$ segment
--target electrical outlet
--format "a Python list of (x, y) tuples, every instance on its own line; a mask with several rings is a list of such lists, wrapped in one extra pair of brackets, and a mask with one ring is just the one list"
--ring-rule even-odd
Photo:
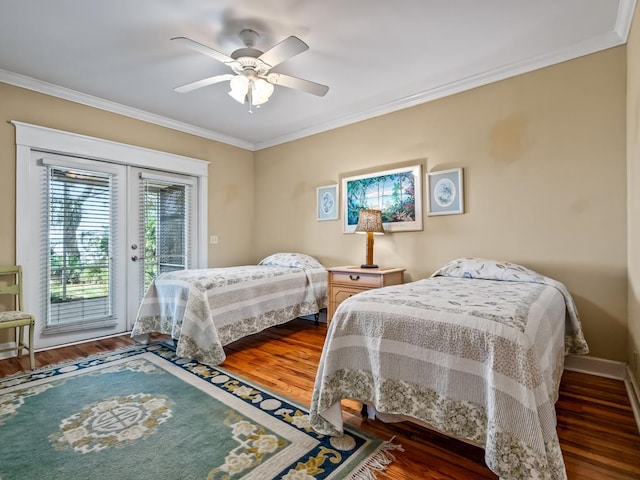
[(218, 244), (218, 240), (219, 240), (217, 235), (211, 235), (210, 238), (210, 244)]

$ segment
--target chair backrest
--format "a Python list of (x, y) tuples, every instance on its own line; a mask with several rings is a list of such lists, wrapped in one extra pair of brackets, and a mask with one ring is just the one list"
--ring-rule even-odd
[[(0, 285), (0, 295), (12, 295), (16, 297), (16, 304), (15, 306), (16, 310), (23, 311), (22, 298), (22, 267), (19, 265), (14, 265), (12, 266), (0, 266), (0, 277), (5, 283)], [(7, 279), (3, 278), (5, 277), (10, 277)]]

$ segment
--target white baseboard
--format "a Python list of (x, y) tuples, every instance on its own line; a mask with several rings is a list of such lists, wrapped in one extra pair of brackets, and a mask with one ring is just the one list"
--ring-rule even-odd
[[(8, 351), (0, 353), (0, 360), (10, 358), (15, 356), (15, 351)], [(9, 343), (0, 344), (0, 350), (7, 348), (15, 348), (15, 342), (7, 342)]]
[(627, 364), (627, 374), (625, 378), (625, 383), (627, 391), (638, 429), (640, 433), (640, 386), (631, 372), (630, 368)]
[(594, 357), (578, 355), (568, 355), (565, 359), (565, 369), (567, 370), (590, 374), (594, 375), (623, 381), (626, 376), (626, 363)]
[(622, 362), (614, 361), (595, 357), (576, 355), (568, 355), (565, 359), (565, 369), (567, 370), (590, 374), (623, 381), (625, 385), (627, 393), (638, 429), (640, 433), (640, 388), (630, 370), (629, 366)]

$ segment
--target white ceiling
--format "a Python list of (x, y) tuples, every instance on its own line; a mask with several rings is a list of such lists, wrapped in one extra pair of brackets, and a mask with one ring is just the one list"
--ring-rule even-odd
[[(636, 0), (176, 0), (0, 0), (0, 82), (16, 85), (156, 123), (251, 150), (256, 150), (425, 102), (474, 87), (625, 43)], [(169, 40), (182, 35), (228, 54), (242, 46), (238, 33), (248, 27), (261, 34), (256, 48), (264, 51), (293, 34), (311, 47), (272, 70), (330, 86), (325, 98), (278, 86), (268, 103), (252, 114), (229, 96), (227, 82), (186, 93), (176, 93), (173, 87), (230, 71), (226, 65)]]

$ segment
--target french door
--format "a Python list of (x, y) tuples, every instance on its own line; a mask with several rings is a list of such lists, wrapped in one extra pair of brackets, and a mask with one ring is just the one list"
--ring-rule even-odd
[[(142, 298), (151, 281), (160, 273), (192, 267), (197, 237), (197, 178), (188, 176), (52, 153), (31, 152), (41, 205), (36, 219), (31, 217), (35, 262), (39, 273), (38, 301), (29, 306), (35, 314), (37, 323), (35, 339), (36, 350), (125, 332), (131, 329)], [(28, 274), (32, 281), (35, 269), (31, 268)]]
[(203, 268), (207, 266), (207, 190), (208, 162), (197, 159), (16, 121), (12, 121), (16, 131), (16, 263), (23, 266), (24, 308), (36, 317), (35, 341), (36, 350), (125, 332), (131, 329), (144, 291), (153, 277), (161, 272), (181, 268)]
[(155, 277), (162, 273), (194, 267), (193, 254), (196, 250), (197, 226), (196, 207), (197, 203), (196, 196), (197, 179), (193, 177), (138, 168), (128, 167), (129, 180), (128, 237), (127, 251), (129, 295), (128, 294), (129, 330), (131, 327), (144, 294)]

